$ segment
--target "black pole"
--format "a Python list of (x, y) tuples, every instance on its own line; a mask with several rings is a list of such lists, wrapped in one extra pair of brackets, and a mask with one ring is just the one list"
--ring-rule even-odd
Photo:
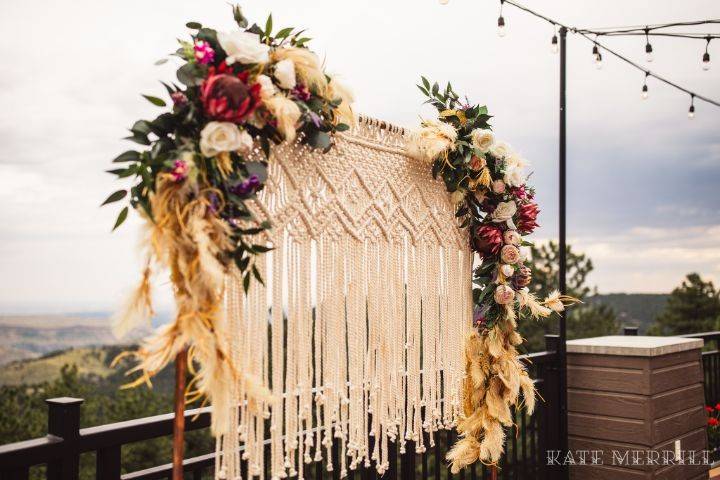
[[(559, 243), (558, 247), (559, 259), (559, 289), (562, 294), (567, 294), (566, 273), (567, 262), (566, 253), (566, 57), (566, 42), (567, 30), (564, 26), (559, 29), (560, 39), (560, 76), (559, 147)], [(560, 314), (558, 354), (559, 359), (559, 399), (560, 423), (559, 428), (560, 450), (564, 452), (568, 450), (567, 388), (566, 347), (567, 334), (565, 312)], [(569, 478), (568, 471), (565, 467), (562, 478)]]

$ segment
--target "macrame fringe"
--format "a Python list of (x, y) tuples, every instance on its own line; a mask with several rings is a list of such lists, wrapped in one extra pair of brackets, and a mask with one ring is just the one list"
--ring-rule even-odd
[[(271, 219), (275, 227), (258, 241), (274, 248), (257, 264), (267, 285), (253, 281), (246, 295), (237, 275), (227, 279), (226, 306), (230, 347), (236, 367), (273, 392), (265, 399), (235, 385), (231, 391), (236, 407), (219, 414), (238, 430), (226, 429), (218, 443), (217, 478), (240, 479), (239, 445), (250, 478), (264, 478), (267, 469), (272, 480), (295, 476), (303, 480), (305, 464), (325, 460), (328, 471), (339, 471), (341, 479), (357, 468), (374, 466), (381, 475), (389, 468), (389, 442), (395, 442), (404, 453), (410, 440), (418, 453), (435, 444), (435, 431), (455, 427), (462, 408), (460, 390), (465, 373), (462, 356), (457, 354), (470, 327), (472, 313), (471, 280), (472, 256), (454, 222), (453, 209), (440, 185), (434, 194), (423, 193), (432, 179), (426, 167), (404, 156), (402, 130), (375, 120), (361, 119), (353, 130), (342, 136), (334, 150), (321, 157), (301, 147), (289, 147), (270, 162), (269, 182), (256, 207), (259, 216)], [(331, 454), (334, 441), (340, 450), (336, 461)]]

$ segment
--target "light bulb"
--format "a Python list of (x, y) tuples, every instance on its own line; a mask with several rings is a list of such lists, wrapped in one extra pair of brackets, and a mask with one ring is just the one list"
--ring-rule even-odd
[(648, 88), (646, 84), (644, 84), (642, 90), (641, 96), (643, 100), (646, 100), (648, 97)]
[(559, 49), (558, 43), (558, 39), (557, 35), (553, 35), (551, 43), (551, 52), (554, 53), (558, 53)]
[(645, 48), (646, 54), (646, 58), (647, 62), (652, 62), (653, 60), (653, 53), (652, 45), (649, 43), (647, 43)]
[(596, 56), (595, 61), (596, 68), (599, 70), (602, 68), (602, 56), (599, 52)]
[(705, 52), (702, 59), (702, 67), (704, 71), (708, 71), (710, 68), (710, 56), (708, 52)]
[(504, 17), (500, 16), (498, 19), (498, 34), (500, 37), (504, 37), (506, 33), (506, 30)]
[(447, 5), (449, 2), (449, 0), (439, 0), (439, 3), (442, 5)]
[(690, 119), (694, 119), (695, 115), (695, 111), (694, 106), (691, 106), (688, 112), (688, 118)]

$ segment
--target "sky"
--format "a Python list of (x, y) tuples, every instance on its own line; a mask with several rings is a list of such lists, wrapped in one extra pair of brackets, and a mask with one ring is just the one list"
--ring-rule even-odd
[[(0, 9), (2, 73), (0, 77), (0, 313), (81, 311), (114, 308), (139, 277), (140, 263), (136, 250), (140, 222), (133, 217), (115, 233), (109, 233), (119, 206), (98, 208), (103, 199), (120, 185), (105, 172), (114, 156), (133, 146), (121, 139), (133, 121), (159, 113), (139, 95), (165, 93), (158, 80), (174, 80), (174, 64), (153, 65), (177, 47), (176, 38), (187, 36), (186, 21), (197, 21), (224, 31), (234, 27), (229, 6), (224, 0), (191, 1), (187, 0), (95, 0), (16, 2), (1, 0)], [(691, 270), (720, 283), (720, 108), (696, 101), (696, 119), (688, 121), (689, 96), (649, 79), (649, 100), (639, 98), (644, 74), (606, 55), (602, 70), (595, 69), (589, 42), (572, 33), (568, 39), (568, 239), (575, 249), (588, 253), (596, 266), (589, 282), (603, 292), (667, 292), (680, 283)], [(496, 32), (499, 1), (453, 0), (443, 7), (437, 0), (327, 1), (255, 0), (242, 4), (247, 17), (261, 23), (271, 11), (276, 26), (302, 26), (314, 40), (309, 44), (325, 61), (328, 71), (341, 76), (355, 91), (358, 112), (411, 128), (431, 112), (421, 107), (422, 97), (414, 86), (421, 73), (442, 83), (448, 81), (475, 103), (486, 104), (493, 116), (494, 131), (532, 162), (542, 225), (533, 239), (543, 241), (557, 236), (558, 55), (550, 53), (551, 26), (507, 5), (504, 10), (508, 34), (501, 39)], [(710, 0), (637, 2), (617, 1), (532, 0), (531, 7), (570, 25), (587, 28), (720, 18), (720, 3)], [(720, 39), (710, 44), (713, 69), (701, 71), (702, 41), (653, 39), (655, 61), (645, 65), (643, 38), (607, 38), (608, 45), (678, 83), (711, 98), (720, 99)], [(682, 31), (720, 32), (718, 25)]]

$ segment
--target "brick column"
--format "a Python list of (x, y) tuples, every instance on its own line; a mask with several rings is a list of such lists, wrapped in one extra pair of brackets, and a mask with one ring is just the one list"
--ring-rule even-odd
[[(567, 342), (568, 362), (569, 447), (573, 462), (580, 463), (584, 455), (586, 465), (570, 466), (571, 478), (581, 480), (643, 480), (648, 479), (691, 480), (708, 479), (708, 466), (694, 463), (703, 463), (703, 452), (707, 445), (701, 353), (703, 340), (672, 337), (608, 336)], [(677, 464), (676, 451), (683, 451), (683, 464)], [(602, 464), (591, 465), (593, 456), (601, 460)], [(603, 451), (593, 455), (585, 451)]]

